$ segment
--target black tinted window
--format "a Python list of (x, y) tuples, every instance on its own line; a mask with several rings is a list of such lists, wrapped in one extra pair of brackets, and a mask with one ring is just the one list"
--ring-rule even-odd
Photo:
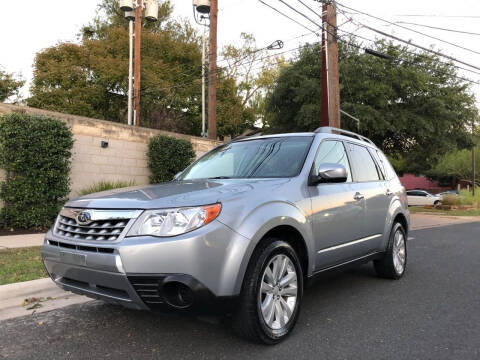
[(350, 148), (350, 153), (352, 161), (352, 166), (354, 170), (354, 180), (358, 182), (373, 181), (379, 181), (379, 175), (375, 164), (372, 157), (366, 147), (361, 146), (353, 144), (349, 144)]
[(347, 174), (347, 182), (351, 182), (352, 180), (350, 167), (348, 159), (345, 148), (342, 142), (336, 141), (323, 141), (320, 146), (315, 160), (314, 168), (316, 173), (318, 173), (318, 170), (321, 164), (328, 163), (341, 164), (346, 168)]

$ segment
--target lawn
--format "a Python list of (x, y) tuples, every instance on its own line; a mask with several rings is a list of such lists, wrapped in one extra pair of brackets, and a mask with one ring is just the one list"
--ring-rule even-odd
[(441, 215), (460, 216), (480, 216), (480, 209), (470, 210), (448, 210), (432, 209), (428, 209), (421, 206), (410, 206), (409, 209), (410, 213), (414, 214), (415, 213), (429, 213)]
[(40, 247), (31, 247), (29, 248), (24, 248), (0, 250), (0, 285), (37, 279), (45, 277), (49, 277), (45, 270), (41, 258)]

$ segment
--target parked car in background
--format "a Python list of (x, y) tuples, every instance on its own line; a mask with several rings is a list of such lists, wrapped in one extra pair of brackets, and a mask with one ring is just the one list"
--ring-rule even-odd
[(449, 190), (439, 193), (438, 195), (442, 197), (446, 195), (459, 196), (459, 191), (454, 189), (453, 190)]
[(424, 190), (408, 190), (407, 193), (408, 205), (411, 206), (437, 205), (441, 203), (443, 197), (439, 195), (434, 195)]
[(92, 194), (69, 201), (61, 211), (53, 228), (47, 233), (42, 251), (45, 266), (53, 281), (64, 289), (135, 309), (170, 311), (182, 313), (218, 311), (233, 313), (233, 326), (240, 335), (258, 342), (273, 344), (283, 340), (292, 330), (298, 318), (305, 284), (327, 271), (357, 263), (372, 261), (378, 277), (400, 279), (406, 270), (409, 215), (405, 190), (384, 154), (368, 138), (339, 129), (321, 128), (314, 132), (264, 136), (237, 140), (216, 148), (199, 159), (175, 177), (174, 181), (145, 187)]

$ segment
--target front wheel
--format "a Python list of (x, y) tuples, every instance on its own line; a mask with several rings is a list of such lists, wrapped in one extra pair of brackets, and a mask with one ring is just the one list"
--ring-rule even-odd
[(294, 249), (287, 243), (280, 239), (273, 238), (264, 240), (264, 244), (254, 252), (244, 280), (239, 308), (234, 317), (233, 322), (234, 328), (239, 335), (251, 340), (267, 344), (275, 344), (283, 340), (292, 330), (298, 318), (303, 291), (303, 274), (299, 259)]
[(398, 222), (393, 225), (390, 236), (388, 245), (384, 256), (382, 259), (374, 261), (374, 267), (377, 275), (384, 278), (397, 279), (401, 278), (405, 272), (407, 261), (407, 248), (406, 241), (407, 243), (406, 233), (402, 225)]

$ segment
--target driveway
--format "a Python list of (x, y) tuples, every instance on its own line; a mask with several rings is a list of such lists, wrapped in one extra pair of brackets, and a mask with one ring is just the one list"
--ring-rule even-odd
[(412, 231), (409, 246), (409, 267), (404, 278), (398, 282), (376, 278), (370, 264), (326, 279), (307, 290), (300, 319), (294, 333), (284, 343), (271, 347), (248, 343), (232, 334), (227, 320), (185, 318), (132, 311), (95, 301), (71, 306), (45, 313), (0, 322), (0, 358), (13, 359), (197, 359), (443, 359), (480, 359), (480, 226), (479, 222), (467, 223)]

